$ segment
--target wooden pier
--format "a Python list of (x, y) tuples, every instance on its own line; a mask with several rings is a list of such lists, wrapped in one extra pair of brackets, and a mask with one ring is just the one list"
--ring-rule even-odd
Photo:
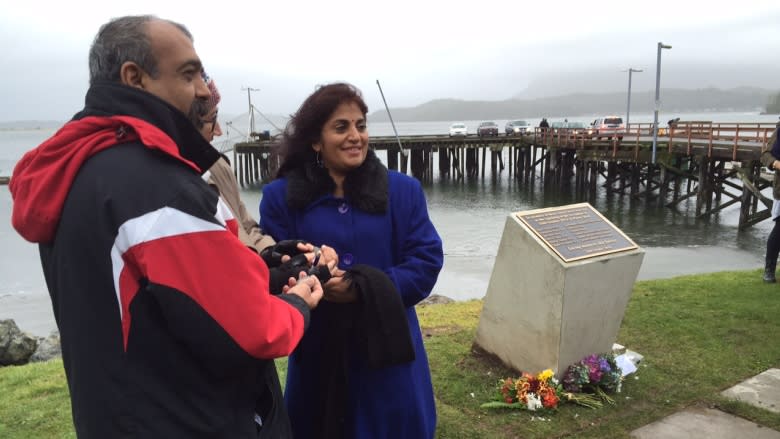
[[(523, 181), (538, 175), (548, 184), (575, 184), (578, 190), (595, 192), (600, 185), (608, 192), (646, 199), (671, 207), (695, 196), (697, 217), (706, 217), (735, 204), (740, 204), (739, 228), (746, 228), (769, 217), (772, 203), (761, 191), (771, 185), (771, 174), (761, 173), (760, 155), (774, 140), (777, 131), (775, 123), (715, 123), (703, 121), (679, 121), (674, 126), (659, 128), (654, 155), (652, 124), (633, 124), (619, 137), (598, 139), (585, 129), (539, 129), (523, 135), (490, 137), (406, 136), (399, 137), (404, 150), (400, 151), (395, 137), (370, 137), (371, 148), (387, 151), (387, 167), (410, 174), (422, 181), (432, 181), (436, 165), (439, 178), (463, 180), (488, 176), (494, 178), (506, 171), (510, 177)], [(269, 181), (280, 164), (274, 140), (237, 143), (234, 148), (234, 162), (238, 180), (242, 186)]]

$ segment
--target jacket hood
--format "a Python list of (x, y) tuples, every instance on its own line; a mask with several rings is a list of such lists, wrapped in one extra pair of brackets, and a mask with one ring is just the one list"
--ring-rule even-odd
[(158, 129), (178, 146), (179, 156), (197, 165), (201, 173), (210, 168), (219, 157), (219, 152), (204, 138), (185, 114), (155, 95), (135, 88), (112, 82), (100, 81), (90, 87), (85, 98), (85, 108), (74, 116), (74, 121), (91, 116), (109, 117), (114, 116), (129, 116), (147, 122)]
[(182, 162), (200, 174), (209, 168), (220, 155), (199, 133), (185, 115), (161, 99), (146, 92), (119, 84), (101, 83), (92, 86), (86, 95), (86, 107), (49, 139), (24, 155), (14, 168), (9, 187), (13, 200), (12, 224), (19, 234), (30, 242), (48, 243), (53, 240), (64, 203), (79, 169), (88, 158), (109, 147), (130, 142), (138, 142), (151, 149), (160, 151)]

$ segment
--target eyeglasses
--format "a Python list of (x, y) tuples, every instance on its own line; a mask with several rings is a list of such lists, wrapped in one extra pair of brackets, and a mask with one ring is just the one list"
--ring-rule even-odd
[(214, 117), (209, 119), (201, 119), (201, 123), (204, 125), (209, 124), (211, 124), (211, 128), (210, 133), (214, 133), (215, 130), (217, 125), (217, 121), (218, 115), (214, 115)]

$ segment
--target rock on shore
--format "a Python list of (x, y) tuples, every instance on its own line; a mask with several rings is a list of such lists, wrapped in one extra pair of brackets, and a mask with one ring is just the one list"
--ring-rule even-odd
[(445, 304), (454, 302), (454, 300), (448, 297), (440, 295), (435, 294), (431, 294), (425, 299), (418, 303), (418, 306), (422, 306), (440, 304)]
[(35, 361), (45, 361), (61, 355), (60, 342), (59, 334), (55, 331), (46, 338), (33, 336), (20, 330), (13, 319), (7, 319), (5, 320), (0, 320), (0, 366), (16, 365), (20, 365)]

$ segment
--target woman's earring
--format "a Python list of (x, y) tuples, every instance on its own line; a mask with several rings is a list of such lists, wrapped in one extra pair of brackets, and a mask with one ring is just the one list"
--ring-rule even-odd
[(321, 168), (323, 167), (319, 151), (317, 151), (315, 157), (315, 161), (317, 166)]

